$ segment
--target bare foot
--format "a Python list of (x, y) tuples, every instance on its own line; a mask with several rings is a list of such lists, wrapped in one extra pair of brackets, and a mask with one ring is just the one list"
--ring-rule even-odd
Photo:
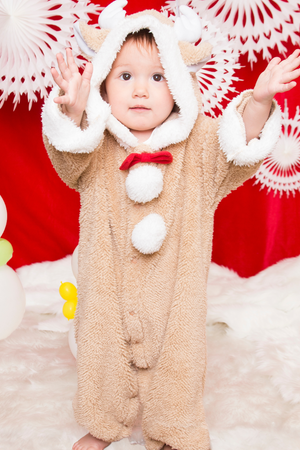
[(83, 437), (77, 442), (73, 445), (72, 450), (102, 450), (107, 447), (110, 443), (100, 440), (94, 437), (89, 433)]

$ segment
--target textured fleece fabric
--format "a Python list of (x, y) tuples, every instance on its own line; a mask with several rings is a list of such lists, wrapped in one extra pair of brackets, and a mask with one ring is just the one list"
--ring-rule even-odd
[[(66, 184), (80, 193), (81, 202), (80, 223), (78, 297), (75, 325), (78, 348), (77, 366), (78, 374), (78, 389), (74, 403), (75, 419), (98, 438), (111, 442), (129, 436), (138, 415), (142, 414), (142, 427), (147, 450), (159, 450), (165, 443), (178, 450), (209, 450), (210, 444), (202, 401), (206, 369), (206, 285), (211, 256), (214, 212), (221, 199), (256, 172), (259, 162), (271, 149), (280, 132), (280, 113), (275, 105), (260, 139), (251, 140), (251, 146), (246, 144), (241, 114), (252, 92), (247, 92), (225, 111), (223, 119), (212, 119), (197, 113), (186, 138), (172, 144), (172, 135), (165, 136), (163, 149), (172, 152), (173, 162), (168, 166), (150, 165), (161, 168), (163, 175), (163, 188), (158, 198), (139, 204), (128, 197), (125, 185), (128, 172), (118, 169), (128, 154), (157, 151), (150, 144), (124, 145), (124, 141), (105, 124), (110, 122), (109, 110), (100, 120), (99, 126), (104, 132), (92, 137), (86, 148), (79, 149), (77, 136), (96, 127), (90, 107), (80, 129), (61, 113), (51, 98), (46, 103), (43, 113), (44, 142), (50, 158), (58, 174)], [(153, 213), (162, 215), (166, 228), (166, 236), (160, 249), (152, 254), (144, 254), (135, 249), (131, 240), (132, 230), (144, 217)], [(186, 72), (195, 97), (200, 102), (196, 78)], [(65, 143), (54, 146), (60, 132), (64, 134)], [(236, 123), (234, 133), (226, 133), (226, 122), (230, 128)], [(67, 140), (65, 131), (69, 126), (71, 131)], [(249, 150), (256, 156), (249, 160)], [(219, 142), (227, 149), (225, 154)]]

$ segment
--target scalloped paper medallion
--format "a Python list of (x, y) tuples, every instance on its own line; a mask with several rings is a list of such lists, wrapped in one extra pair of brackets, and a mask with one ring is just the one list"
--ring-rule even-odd
[[(239, 51), (243, 54), (248, 53), (248, 59), (251, 64), (257, 61), (256, 53), (263, 52), (262, 57), (268, 61), (272, 57), (269, 49), (277, 47), (280, 54), (286, 55), (286, 50), (284, 43), (290, 38), (293, 44), (299, 44), (299, 34), (300, 12), (299, 0), (185, 0), (181, 0), (180, 5), (184, 4), (193, 7), (201, 17), (202, 17), (218, 26), (223, 33), (231, 38), (235, 38), (234, 43), (235, 50)], [(166, 8), (170, 10), (176, 10), (176, 0), (169, 0)]]
[(56, 65), (56, 59), (55, 55), (59, 52), (65, 52), (65, 48), (71, 45), (73, 49), (76, 62), (78, 66), (82, 66), (83, 60), (78, 58), (80, 52), (73, 34), (73, 23), (79, 19), (89, 21), (88, 13), (97, 15), (101, 8), (93, 4), (89, 4), (89, 0), (76, 1), (68, 0), (0, 0), (0, 109), (10, 93), (14, 93), (14, 107), (20, 100), (21, 94), (27, 94), (30, 109), (33, 101), (38, 101), (35, 92), (39, 91), (42, 98), (48, 95), (46, 88), (53, 85), (52, 76), (50, 70), (52, 64)]
[(281, 196), (284, 191), (288, 197), (290, 193), (295, 194), (295, 191), (300, 190), (300, 110), (298, 106), (294, 118), (289, 118), (289, 112), (286, 100), (282, 118), (282, 122), (283, 126), (280, 138), (276, 146), (272, 152), (264, 161), (254, 176), (256, 180), (255, 184), (261, 183), (262, 187), (267, 187), (269, 193), (272, 188), (275, 194), (279, 192)]

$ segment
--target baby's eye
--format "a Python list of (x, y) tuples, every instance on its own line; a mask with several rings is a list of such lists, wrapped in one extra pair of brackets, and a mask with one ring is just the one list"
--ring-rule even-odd
[(121, 75), (121, 79), (125, 81), (126, 81), (130, 80), (131, 76), (129, 73), (124, 73)]
[(154, 74), (152, 78), (153, 78), (154, 81), (159, 82), (163, 80), (164, 78), (165, 77), (161, 74)]

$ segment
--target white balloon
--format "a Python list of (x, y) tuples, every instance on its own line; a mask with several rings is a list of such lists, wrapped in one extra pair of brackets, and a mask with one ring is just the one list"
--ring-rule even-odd
[(78, 244), (74, 251), (72, 255), (71, 262), (72, 270), (75, 277), (77, 280), (78, 272)]
[(75, 359), (77, 358), (77, 345), (75, 339), (74, 325), (74, 321), (72, 319), (71, 323), (72, 322), (69, 330), (68, 339), (70, 349)]
[(7, 211), (6, 206), (2, 197), (0, 195), (0, 238), (3, 233), (6, 226), (7, 220)]
[(13, 269), (6, 265), (0, 266), (0, 339), (5, 339), (19, 326), (23, 318), (25, 311), (25, 302), (26, 302), (24, 289), (17, 275)]

